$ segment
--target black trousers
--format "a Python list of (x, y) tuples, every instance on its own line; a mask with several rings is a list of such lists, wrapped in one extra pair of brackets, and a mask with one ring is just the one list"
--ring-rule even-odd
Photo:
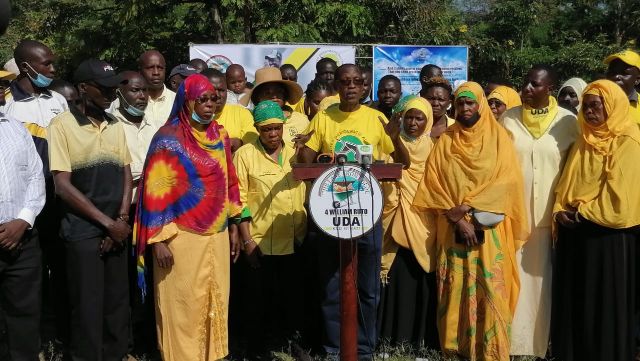
[(69, 298), (71, 312), (70, 329), (70, 342), (69, 355), (72, 361), (121, 361), (127, 353), (129, 333), (129, 294), (126, 247), (117, 251), (101, 256), (99, 251), (102, 238), (94, 238), (79, 241), (65, 242)]
[(42, 254), (37, 239), (37, 233), (34, 229), (26, 232), (23, 238), (22, 248), (18, 251), (11, 252), (0, 250), (0, 304), (2, 323), (1, 333), (2, 345), (0, 349), (0, 360), (23, 361), (37, 361), (40, 348), (39, 326), (40, 322), (42, 271)]
[(299, 259), (294, 253), (289, 255), (265, 255), (260, 260), (261, 267), (253, 270), (245, 260), (242, 260), (243, 272), (242, 270), (243, 290), (242, 295), (244, 331), (250, 356), (272, 350), (283, 350), (301, 327), (302, 308), (301, 299), (297, 291), (300, 287), (301, 273)]

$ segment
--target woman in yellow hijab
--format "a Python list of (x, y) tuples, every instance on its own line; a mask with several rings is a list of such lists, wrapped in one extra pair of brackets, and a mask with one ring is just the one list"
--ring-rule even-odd
[(563, 361), (632, 360), (634, 351), (634, 310), (638, 289), (638, 281), (635, 277), (637, 232), (640, 221), (640, 188), (637, 183), (640, 178), (640, 130), (630, 115), (628, 98), (618, 85), (608, 80), (598, 80), (588, 85), (584, 91), (578, 119), (583, 133), (572, 149), (557, 187), (554, 214), (557, 230), (556, 253), (553, 282), (553, 318), (552, 343), (555, 358)]
[(441, 347), (447, 354), (456, 354), (471, 360), (509, 360), (510, 329), (519, 291), (519, 283), (515, 252), (526, 238), (527, 218), (522, 195), (523, 182), (521, 172), (517, 172), (518, 162), (513, 144), (507, 132), (495, 120), (480, 85), (472, 81), (460, 85), (455, 94), (456, 123), (442, 135), (429, 156), (424, 177), (419, 186), (414, 201), (414, 206), (433, 215), (436, 223), (436, 272), (438, 291), (437, 323)]
[(385, 199), (382, 220), (385, 231), (383, 241), (381, 277), (383, 284), (380, 307), (380, 334), (383, 339), (396, 344), (407, 343), (416, 348), (423, 346), (433, 349), (438, 349), (439, 345), (436, 326), (436, 298), (435, 265), (435, 234), (431, 233), (432, 217), (428, 219), (428, 214), (411, 208), (418, 185), (423, 177), (427, 158), (433, 146), (433, 141), (430, 134), (433, 123), (433, 114), (429, 101), (415, 95), (409, 95), (400, 102), (405, 105), (396, 116), (402, 115), (400, 138), (409, 152), (410, 166), (402, 171), (402, 177), (396, 182), (386, 182), (383, 186)]
[(514, 107), (522, 105), (522, 102), (519, 94), (513, 89), (509, 87), (505, 86), (499, 86), (491, 92), (487, 98), (488, 99), (488, 103), (495, 118), (495, 119), (499, 119), (502, 114), (506, 111)]

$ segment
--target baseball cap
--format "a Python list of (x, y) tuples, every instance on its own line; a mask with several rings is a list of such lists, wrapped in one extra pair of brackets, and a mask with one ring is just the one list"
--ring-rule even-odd
[(96, 59), (89, 59), (82, 62), (78, 67), (74, 73), (73, 79), (76, 84), (82, 82), (93, 81), (102, 86), (113, 88), (118, 86), (123, 81), (122, 76), (117, 74), (112, 66), (108, 63), (102, 60)]
[(629, 65), (634, 66), (640, 69), (640, 54), (629, 49), (622, 51), (608, 56), (604, 61), (605, 64), (609, 64), (612, 60), (619, 59)]
[(172, 69), (170, 73), (169, 78), (177, 74), (187, 77), (189, 76), (197, 73), (197, 70), (193, 67), (187, 64), (179, 64)]

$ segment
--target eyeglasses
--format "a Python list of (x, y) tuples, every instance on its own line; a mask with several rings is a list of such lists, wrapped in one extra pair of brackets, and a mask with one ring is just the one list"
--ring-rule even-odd
[(219, 98), (216, 96), (211, 96), (209, 97), (205, 96), (201, 96), (203, 97), (196, 98), (195, 101), (199, 104), (204, 104), (210, 101), (214, 103), (216, 103)]
[(341, 86), (348, 86), (352, 84), (356, 85), (357, 86), (362, 86), (364, 83), (364, 79), (354, 78), (356, 79), (339, 79), (339, 82)]

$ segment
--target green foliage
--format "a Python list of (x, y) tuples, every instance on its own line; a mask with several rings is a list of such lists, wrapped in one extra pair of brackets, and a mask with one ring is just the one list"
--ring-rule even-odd
[[(528, 68), (534, 63), (545, 62), (557, 67), (562, 79), (580, 75), (588, 81), (605, 69), (602, 60), (609, 53), (627, 47), (634, 47), (640, 36), (640, 8), (632, 5), (638, 0), (583, 0), (561, 3), (551, 0), (418, 0), (111, 0), (90, 0), (82, 2), (74, 0), (22, 0), (13, 2), (14, 16), (9, 30), (0, 43), (0, 62), (12, 57), (12, 48), (22, 38), (38, 39), (50, 46), (59, 58), (59, 74), (64, 77), (69, 75), (80, 60), (90, 56), (99, 57), (118, 65), (121, 69), (135, 68), (138, 55), (145, 50), (155, 47), (164, 53), (169, 67), (187, 60), (188, 43), (213, 43), (222, 38), (225, 43), (270, 42), (367, 43), (444, 45), (449, 44), (469, 45), (471, 53), (470, 75), (474, 80), (483, 81), (494, 78), (503, 78), (518, 84)], [(370, 48), (363, 46), (358, 48), (358, 56), (369, 56)], [(217, 12), (220, 16), (220, 22), (212, 15)]]

